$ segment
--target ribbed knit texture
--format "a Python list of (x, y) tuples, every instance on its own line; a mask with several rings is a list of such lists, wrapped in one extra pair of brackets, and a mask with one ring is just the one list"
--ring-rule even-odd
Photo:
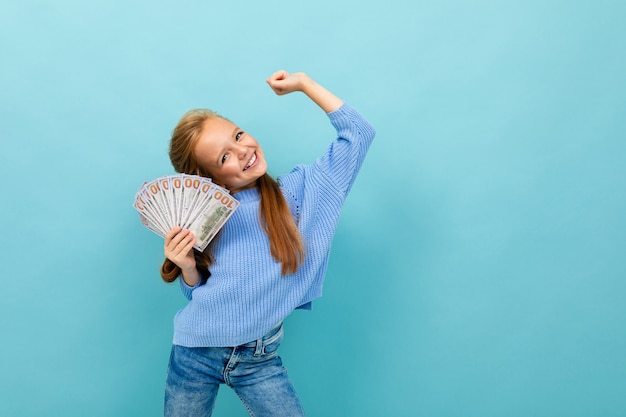
[(278, 181), (303, 236), (306, 251), (304, 264), (293, 275), (281, 276), (281, 265), (271, 257), (268, 238), (259, 222), (259, 194), (256, 188), (240, 191), (233, 196), (241, 203), (239, 207), (227, 222), (214, 246), (215, 264), (211, 266), (211, 275), (206, 283), (192, 288), (179, 279), (183, 293), (190, 301), (174, 318), (174, 344), (190, 347), (213, 347), (236, 346), (258, 339), (297, 308), (310, 308), (310, 302), (321, 295), (333, 237), (343, 204), (375, 134), (374, 128), (353, 108), (346, 104), (327, 115), (337, 131), (337, 139), (331, 143), (325, 154), (310, 165), (298, 165), (288, 174), (278, 177)]

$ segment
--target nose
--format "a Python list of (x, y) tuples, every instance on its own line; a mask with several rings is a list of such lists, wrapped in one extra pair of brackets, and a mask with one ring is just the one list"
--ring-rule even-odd
[(245, 159), (247, 153), (247, 149), (245, 146), (239, 145), (237, 149), (237, 152), (238, 158), (242, 160)]

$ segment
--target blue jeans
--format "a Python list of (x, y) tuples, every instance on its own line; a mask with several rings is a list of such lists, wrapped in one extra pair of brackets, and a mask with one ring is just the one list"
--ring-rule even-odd
[(283, 337), (282, 322), (260, 339), (246, 344), (234, 347), (205, 347), (191, 348), (174, 345), (172, 349), (166, 382), (164, 415), (168, 417), (193, 416), (211, 416), (220, 384), (226, 384), (231, 387), (241, 400), (250, 415), (254, 417), (304, 416), (303, 408), (277, 352)]

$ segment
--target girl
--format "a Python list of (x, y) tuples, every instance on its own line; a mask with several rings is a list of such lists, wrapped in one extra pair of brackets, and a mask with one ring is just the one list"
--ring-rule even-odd
[(173, 345), (168, 370), (165, 395), (165, 416), (211, 416), (220, 383), (229, 385), (239, 397), (251, 416), (304, 416), (302, 406), (277, 353), (283, 334), (282, 321), (295, 309), (310, 309), (312, 300), (320, 296), (333, 236), (344, 200), (352, 185), (375, 133), (373, 128), (352, 108), (305, 74), (279, 71), (265, 80), (277, 95), (302, 91), (327, 114), (338, 135), (324, 155), (309, 166), (298, 166), (276, 181), (266, 173), (267, 165), (262, 148), (252, 136), (230, 121), (207, 110), (193, 110), (184, 115), (173, 132), (170, 147), (170, 159), (177, 172), (206, 176), (229, 190), (241, 204), (203, 254), (193, 251), (195, 239), (192, 233), (179, 227), (172, 229), (166, 237), (164, 247), (166, 259), (161, 270), (162, 279), (170, 283), (181, 275), (180, 286), (190, 303), (175, 316)]

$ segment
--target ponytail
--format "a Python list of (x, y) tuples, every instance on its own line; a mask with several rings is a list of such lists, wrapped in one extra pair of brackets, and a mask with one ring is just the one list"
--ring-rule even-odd
[(298, 268), (302, 263), (304, 258), (304, 248), (301, 235), (278, 184), (268, 173), (259, 178), (258, 183), (261, 196), (260, 211), (261, 222), (270, 242), (270, 251), (273, 258), (282, 264), (282, 268), (281, 272), (283, 276), (288, 274), (295, 273)]

